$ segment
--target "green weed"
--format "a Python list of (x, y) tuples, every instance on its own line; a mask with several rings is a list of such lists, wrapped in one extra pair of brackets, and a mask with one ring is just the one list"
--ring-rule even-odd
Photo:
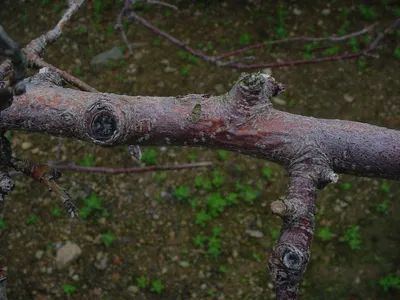
[(0, 229), (3, 230), (7, 228), (7, 222), (4, 218), (0, 218)]
[(325, 226), (326, 227), (321, 228), (318, 232), (317, 236), (324, 241), (328, 241), (332, 240), (333, 236), (332, 232), (331, 232), (329, 227)]
[(186, 186), (180, 186), (173, 191), (173, 195), (179, 200), (177, 201), (181, 201), (186, 199), (189, 198), (190, 194), (190, 188)]
[(251, 35), (246, 33), (242, 33), (239, 38), (239, 44), (243, 46), (245, 46), (249, 45), (250, 41), (251, 41), (252, 37)]
[(400, 289), (400, 276), (398, 275), (390, 274), (386, 276), (379, 281), (379, 285), (383, 288), (384, 292), (387, 292), (391, 289)]
[(110, 231), (107, 232), (102, 235), (102, 238), (103, 242), (106, 246), (110, 246), (115, 239), (116, 241), (116, 238), (114, 234)]
[(361, 245), (362, 243), (360, 234), (359, 230), (359, 226), (353, 225), (346, 231), (344, 236), (343, 239), (346, 243), (347, 241), (349, 245), (352, 250), (356, 250), (361, 249)]
[(33, 214), (31, 215), (27, 218), (27, 224), (32, 225), (36, 223), (37, 223), (38, 219), (36, 215)]
[(79, 165), (88, 167), (95, 166), (96, 164), (94, 157), (92, 154), (89, 154), (89, 155), (82, 159), (78, 164)]
[(158, 154), (156, 150), (152, 148), (148, 149), (147, 148), (144, 152), (143, 150), (141, 161), (147, 165), (155, 165), (159, 162), (157, 162), (157, 158)]
[(53, 208), (51, 212), (52, 215), (56, 217), (60, 217), (61, 215), (61, 209), (57, 206)]
[(73, 285), (72, 285), (67, 284), (62, 286), (64, 294), (68, 296), (69, 296), (77, 290), (77, 288)]
[(137, 285), (138, 287), (143, 289), (147, 287), (147, 281), (146, 277), (144, 277), (143, 275), (137, 279)]
[(271, 179), (272, 177), (272, 169), (267, 167), (263, 167), (265, 168), (262, 168), (262, 176), (267, 179)]
[(161, 294), (164, 289), (164, 286), (161, 280), (156, 280), (151, 282), (151, 288), (150, 290), (155, 293), (157, 294)]
[(366, 7), (367, 6), (361, 5), (359, 6), (359, 10), (361, 14), (364, 19), (369, 21), (374, 20), (376, 19), (377, 15), (376, 11), (374, 9)]

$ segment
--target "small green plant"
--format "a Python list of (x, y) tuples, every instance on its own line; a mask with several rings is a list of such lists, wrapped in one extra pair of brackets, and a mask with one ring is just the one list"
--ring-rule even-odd
[(142, 276), (137, 279), (137, 285), (138, 287), (143, 289), (147, 287), (147, 278), (142, 275)]
[(227, 273), (228, 269), (226, 265), (220, 265), (219, 270), (219, 271), (223, 273)]
[(359, 10), (361, 14), (365, 20), (369, 20), (370, 21), (376, 19), (377, 15), (376, 11), (374, 9), (366, 7), (367, 6), (361, 5), (359, 6)]
[(218, 188), (219, 187), (223, 184), (224, 181), (224, 177), (221, 171), (216, 169), (212, 173), (212, 177), (211, 181), (214, 186)]
[(340, 49), (338, 46), (334, 46), (327, 48), (325, 51), (326, 54), (329, 55), (333, 55), (338, 53)]
[(387, 213), (389, 210), (389, 200), (387, 199), (386, 198), (383, 202), (379, 203), (376, 207), (376, 211), (380, 213)]
[(350, 189), (352, 185), (352, 184), (348, 182), (344, 182), (346, 183), (343, 183), (342, 188), (345, 192), (346, 191)]
[(261, 256), (259, 254), (255, 253), (253, 253), (252, 256), (256, 261), (260, 262), (261, 260)]
[(362, 58), (361, 58), (357, 60), (357, 63), (358, 67), (362, 68), (366, 67), (367, 61), (366, 63), (366, 59)]
[(199, 247), (203, 247), (206, 241), (207, 241), (207, 237), (203, 235), (198, 235), (200, 234), (196, 235), (193, 239), (193, 242), (195, 246)]
[(103, 197), (99, 197), (94, 193), (92, 192), (89, 198), (84, 199), (84, 206), (80, 209), (79, 213), (82, 219), (87, 220), (90, 216), (94, 216), (95, 214), (104, 213), (105, 209), (103, 209), (102, 204), (102, 203), (104, 199)]
[(394, 51), (394, 54), (396, 58), (400, 60), (400, 47), (396, 47)]
[(191, 68), (190, 66), (184, 66), (180, 69), (182, 70), (180, 71), (182, 75), (186, 77), (186, 75), (187, 77)]
[(69, 296), (76, 291), (77, 288), (73, 285), (65, 284), (67, 285), (64, 285), (62, 286), (64, 294), (68, 296)]
[(382, 180), (380, 187), (380, 190), (385, 193), (389, 193), (391, 189), (391, 185), (385, 180)]
[(223, 150), (217, 150), (217, 151), (219, 158), (219, 159), (223, 160), (227, 160), (226, 159), (228, 156), (228, 152)]
[(3, 230), (7, 228), (7, 222), (4, 218), (0, 218), (0, 229)]
[(195, 179), (195, 187), (207, 190), (211, 190), (212, 188), (212, 184), (210, 180), (210, 179), (202, 177), (203, 176), (197, 176)]
[(210, 289), (207, 291), (207, 295), (210, 296), (215, 296), (216, 294), (216, 290), (214, 289)]
[(206, 252), (207, 256), (215, 258), (221, 254), (221, 245), (220, 241), (217, 237), (213, 236), (209, 238), (208, 239), (208, 248)]
[(102, 238), (103, 242), (106, 246), (110, 246), (112, 242), (116, 239), (115, 235), (110, 231), (107, 232), (102, 235)]
[(189, 198), (190, 194), (190, 189), (189, 187), (180, 185), (180, 186), (173, 191), (173, 195), (177, 198), (178, 201), (181, 201)]
[(332, 232), (331, 232), (329, 227), (325, 226), (326, 227), (321, 228), (318, 232), (317, 236), (324, 241), (328, 241), (332, 240), (333, 236)]
[(156, 280), (151, 282), (151, 288), (150, 290), (155, 293), (157, 294), (161, 294), (164, 289), (164, 286), (161, 280)]
[(36, 215), (33, 214), (31, 215), (27, 218), (27, 224), (31, 225), (37, 223), (38, 219)]
[(53, 216), (58, 217), (62, 216), (61, 215), (61, 209), (57, 206), (53, 208), (51, 212)]
[(263, 169), (262, 167), (262, 176), (267, 179), (271, 179), (272, 177), (272, 169), (268, 167), (264, 167)]
[(95, 166), (96, 164), (94, 157), (92, 154), (89, 154), (89, 155), (82, 159), (78, 164), (79, 165), (88, 167)]
[(142, 156), (141, 161), (145, 163), (147, 165), (156, 165), (157, 163), (157, 158), (158, 154), (156, 150), (152, 148), (148, 149), (146, 149), (142, 154)]
[(153, 39), (152, 45), (155, 46), (160, 46), (161, 44), (160, 40), (156, 39), (154, 41)]
[(222, 213), (227, 205), (227, 203), (220, 193), (213, 193), (212, 195), (211, 193), (206, 201), (207, 209), (211, 217), (216, 217), (221, 213)]
[(239, 44), (245, 46), (249, 45), (250, 41), (251, 41), (252, 37), (250, 34), (246, 33), (242, 33), (239, 38)]
[(390, 274), (386, 276), (379, 281), (379, 285), (383, 288), (384, 292), (388, 292), (391, 289), (400, 289), (400, 275)]
[(352, 250), (356, 250), (361, 249), (361, 245), (362, 243), (360, 234), (359, 230), (359, 226), (353, 225), (346, 231), (344, 236), (343, 239), (346, 243), (347, 241), (349, 245)]
[(196, 214), (195, 219), (196, 224), (198, 224), (203, 227), (206, 226), (206, 225), (212, 218), (204, 209)]
[(157, 182), (161, 182), (165, 180), (166, 179), (166, 175), (162, 173), (159, 172), (155, 174), (155, 178)]
[(257, 197), (259, 193), (252, 188), (252, 187), (248, 185), (246, 186), (245, 186), (244, 190), (241, 191), (239, 195), (242, 199), (246, 201), (246, 202), (253, 203), (254, 201)]

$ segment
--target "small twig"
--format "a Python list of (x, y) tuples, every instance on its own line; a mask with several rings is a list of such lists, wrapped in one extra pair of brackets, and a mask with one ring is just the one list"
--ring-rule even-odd
[(210, 162), (200, 162), (198, 163), (193, 163), (177, 165), (161, 165), (144, 167), (126, 168), (117, 168), (95, 167), (89, 167), (73, 165), (74, 164), (66, 165), (54, 165), (53, 168), (68, 170), (78, 172), (103, 173), (106, 174), (120, 174), (137, 173), (141, 173), (159, 171), (173, 170), (190, 169), (188, 168), (207, 167), (213, 164)]
[[(69, 0), (69, 7), (55, 27), (51, 30), (37, 38), (31, 41), (23, 50), (28, 60), (28, 63), (32, 63), (32, 59), (36, 59), (37, 56), (42, 57), (45, 48), (48, 44), (56, 41), (61, 35), (65, 26), (71, 18), (74, 13), (79, 9), (86, 0)], [(0, 65), (0, 80), (6, 77), (11, 72), (12, 68), (12, 62), (8, 59)]]
[(400, 18), (399, 18), (394, 22), (387, 28), (382, 32), (380, 32), (376, 38), (370, 45), (367, 49), (366, 51), (368, 52), (374, 50), (382, 39), (388, 34), (390, 30), (394, 29), (400, 26)]
[(297, 37), (285, 39), (276, 40), (248, 46), (240, 49), (235, 50), (231, 52), (220, 55), (216, 57), (218, 60), (245, 52), (246, 51), (264, 47), (266, 46), (286, 43), (302, 41), (307, 42), (315, 42), (328, 41), (337, 42), (356, 37), (364, 34), (372, 30), (376, 25), (375, 23), (359, 31), (345, 35), (341, 36), (317, 37)]
[(177, 6), (161, 1), (149, 0), (143, 0), (144, 3), (149, 4), (154, 4), (163, 6), (173, 9), (177, 11), (179, 10)]
[(65, 71), (61, 70), (46, 62), (37, 56), (36, 55), (36, 59), (33, 59), (32, 62), (33, 65), (38, 68), (42, 68), (46, 67), (51, 69), (59, 74), (61, 77), (63, 79), (68, 83), (74, 86), (83, 91), (92, 92), (98, 92), (97, 90), (84, 82)]
[(26, 160), (21, 160), (17, 158), (13, 157), (11, 160), (11, 166), (17, 171), (19, 171), (28, 176), (38, 181), (47, 187), (51, 191), (55, 192), (57, 195), (61, 196), (61, 200), (67, 211), (72, 217), (78, 217), (79, 215), (77, 207), (73, 203), (69, 194), (66, 190), (58, 185), (55, 181), (57, 179), (61, 176), (60, 172), (52, 166), (46, 165), (35, 164)]

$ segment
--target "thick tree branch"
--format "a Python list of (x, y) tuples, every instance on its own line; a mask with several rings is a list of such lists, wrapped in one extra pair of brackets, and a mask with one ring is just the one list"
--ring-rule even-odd
[(261, 97), (246, 94), (247, 84), (252, 84), (249, 78), (263, 82), (266, 75), (257, 74), (247, 76), (239, 80), (229, 93), (220, 96), (190, 95), (179, 97), (137, 97), (102, 93), (91, 93), (51, 86), (44, 83), (28, 83), (26, 94), (15, 97), (14, 105), (3, 111), (0, 123), (0, 130), (18, 130), (42, 132), (57, 136), (71, 137), (104, 146), (129, 145), (133, 144), (150, 145), (184, 145), (222, 148), (267, 159), (288, 167), (292, 161), (311, 149), (319, 149), (329, 157), (329, 162), (335, 172), (356, 174), (364, 176), (400, 179), (400, 132), (363, 123), (347, 121), (319, 119), (295, 115), (273, 109), (270, 99), (281, 87), (269, 76), (265, 81), (266, 89)]

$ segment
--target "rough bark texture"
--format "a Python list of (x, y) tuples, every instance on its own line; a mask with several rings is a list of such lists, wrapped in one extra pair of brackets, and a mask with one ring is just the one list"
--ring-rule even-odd
[(284, 223), (277, 243), (268, 264), (277, 289), (277, 299), (296, 299), (300, 280), (309, 260), (314, 227), (314, 219), (317, 190), (338, 179), (335, 172), (400, 180), (400, 132), (384, 128), (356, 122), (320, 119), (295, 115), (273, 109), (270, 99), (284, 90), (271, 76), (260, 73), (242, 76), (229, 93), (220, 96), (192, 95), (177, 97), (136, 97), (102, 93), (87, 93), (60, 87), (58, 78), (44, 73), (37, 75), (27, 83), (26, 93), (15, 98), (12, 106), (0, 113), (0, 130), (19, 130), (39, 132), (87, 141), (103, 146), (132, 145), (183, 145), (219, 148), (251, 155), (278, 163), (287, 169), (290, 178), (287, 199), (272, 203), (271, 208), (274, 213), (282, 217)]

